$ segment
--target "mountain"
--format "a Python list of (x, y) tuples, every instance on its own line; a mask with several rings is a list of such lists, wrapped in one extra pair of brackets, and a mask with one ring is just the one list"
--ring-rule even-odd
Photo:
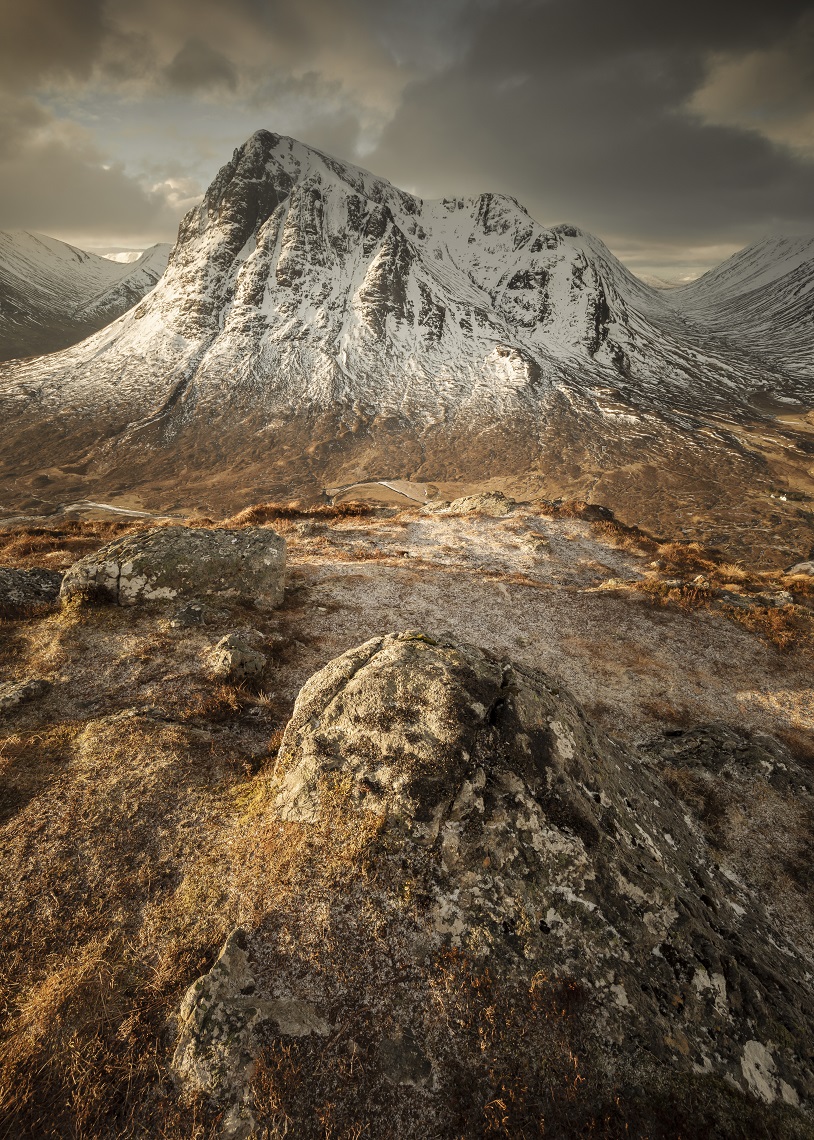
[(674, 290), (669, 298), (687, 317), (731, 339), (770, 369), (778, 369), (809, 383), (814, 375), (814, 236), (767, 238), (743, 249), (690, 285)]
[(164, 272), (171, 247), (165, 244), (151, 247), (127, 263), (115, 262), (43, 235), (24, 231), (0, 231), (0, 360), (50, 353), (80, 341), (115, 319), (143, 298)]
[[(607, 502), (644, 526), (696, 534), (723, 544), (752, 518), (753, 498), (764, 513), (774, 485), (762, 442), (756, 446), (749, 426), (762, 418), (754, 397), (814, 408), (814, 375), (787, 366), (782, 354), (761, 360), (692, 304), (693, 289), (658, 291), (635, 279), (598, 239), (572, 226), (541, 227), (514, 199), (495, 194), (423, 202), (378, 177), (289, 139), (260, 130), (221, 169), (202, 201), (184, 218), (165, 275), (147, 298), (87, 341), (50, 358), (0, 368), (4, 424), (5, 503), (20, 503), (46, 469), (53, 495), (80, 485), (97, 493), (147, 487), (163, 506), (182, 495), (215, 507), (271, 494), (317, 494), (326, 486), (384, 477), (469, 483), (501, 479), (538, 493), (578, 495)], [(806, 523), (782, 518), (757, 528), (760, 545), (776, 539), (794, 555), (809, 541)]]

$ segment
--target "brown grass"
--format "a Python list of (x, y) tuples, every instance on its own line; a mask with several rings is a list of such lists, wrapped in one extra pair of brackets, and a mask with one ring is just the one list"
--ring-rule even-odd
[(0, 565), (27, 568), (64, 569), (79, 558), (108, 542), (123, 535), (152, 525), (152, 521), (140, 519), (136, 521), (88, 520), (67, 520), (53, 526), (29, 527), (0, 531)]
[[(136, 718), (87, 729), (77, 724), (22, 738), (5, 753), (10, 775), (23, 795), (2, 829), (4, 856), (0, 877), (4, 898), (4, 936), (0, 959), (0, 1077), (0, 1136), (83, 1140), (149, 1136), (203, 1140), (215, 1134), (215, 1114), (198, 1100), (180, 1104), (167, 1068), (167, 1023), (188, 983), (211, 963), (213, 951), (234, 919), (224, 887), (229, 854), (217, 837), (233, 812), (218, 789), (236, 778), (230, 756), (199, 743), (176, 727), (159, 726)], [(206, 843), (187, 824), (205, 819)]]
[(787, 651), (794, 647), (810, 647), (812, 623), (809, 615), (800, 614), (795, 606), (787, 605), (779, 607), (755, 607), (748, 610), (730, 606), (722, 606), (723, 611), (734, 621), (751, 632), (758, 634), (781, 651)]
[(666, 698), (652, 698), (639, 702), (639, 708), (649, 717), (661, 724), (667, 724), (682, 728), (688, 728), (697, 722), (697, 716), (685, 705), (678, 705)]
[(296, 501), (287, 504), (275, 502), (270, 502), (253, 505), (223, 520), (219, 525), (229, 528), (236, 528), (265, 525), (280, 520), (294, 520), (317, 519), (332, 520), (365, 517), (376, 514), (377, 508), (367, 503), (348, 501), (337, 504), (320, 504), (308, 506)]

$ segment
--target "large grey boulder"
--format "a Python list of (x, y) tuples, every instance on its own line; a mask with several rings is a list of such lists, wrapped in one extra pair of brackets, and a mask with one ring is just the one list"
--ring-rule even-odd
[[(288, 1109), (294, 1134), (310, 1136), (318, 1107), (332, 1100), (336, 1131), (364, 1126), (366, 1135), (432, 1138), (487, 1134), (532, 1135), (579, 1136), (605, 1114), (620, 1126), (601, 1135), (810, 1136), (801, 1106), (814, 1095), (814, 1000), (811, 993), (812, 961), (782, 931), (756, 896), (710, 849), (701, 829), (646, 757), (627, 751), (593, 728), (573, 699), (551, 677), (444, 638), (410, 631), (376, 638), (330, 662), (303, 686), (285, 732), (271, 786), (266, 860), (278, 867), (272, 916), (242, 939), (229, 1002), (213, 997), (211, 980), (195, 983), (184, 1004), (176, 1066), (182, 1078), (226, 1104), (236, 1131), (272, 1126), (252, 1075), (256, 1058), (294, 1057), (299, 1080), (297, 1106)], [(329, 1046), (285, 1028), (268, 1002), (304, 1003), (312, 1023), (331, 1028)], [(674, 1127), (673, 1111), (696, 1131)]]
[(103, 593), (123, 607), (145, 603), (211, 597), (249, 600), (264, 609), (279, 605), (283, 599), (286, 545), (284, 539), (268, 528), (249, 528), (238, 530), (192, 528), (171, 526), (136, 532), (108, 544), (74, 564), (64, 577), (60, 593), (63, 600), (86, 591)]

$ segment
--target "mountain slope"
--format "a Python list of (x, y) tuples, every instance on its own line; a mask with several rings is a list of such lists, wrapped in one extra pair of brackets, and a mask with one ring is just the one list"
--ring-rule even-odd
[(165, 269), (170, 250), (168, 245), (154, 245), (132, 263), (117, 263), (46, 236), (22, 231), (0, 231), (0, 361), (57, 351), (90, 335), (137, 303), (155, 284)]
[[(767, 504), (772, 480), (764, 449), (743, 428), (758, 416), (754, 393), (814, 404), (814, 379), (784, 368), (782, 360), (762, 361), (718, 330), (631, 275), (599, 240), (571, 226), (542, 227), (513, 199), (495, 194), (423, 202), (367, 172), (288, 139), (260, 130), (221, 169), (201, 203), (184, 218), (165, 275), (146, 299), (88, 340), (53, 357), (0, 367), (5, 433), (0, 430), (0, 451), (6, 462), (5, 502), (11, 506), (47, 471), (51, 496), (66, 485), (58, 471), (69, 467), (71, 493), (83, 489), (150, 488), (163, 508), (182, 492), (221, 507), (265, 494), (318, 494), (323, 487), (382, 477), (482, 484), (492, 478), (521, 480), (525, 489), (605, 500), (634, 522), (692, 533), (696, 518), (717, 520), (704, 537), (726, 543), (752, 494)], [(797, 523), (785, 542), (793, 552), (804, 542)]]
[(745, 248), (692, 284), (671, 291), (669, 301), (691, 320), (725, 336), (759, 359), (770, 369), (779, 369), (810, 384), (814, 375), (814, 236), (791, 238), (768, 238)]

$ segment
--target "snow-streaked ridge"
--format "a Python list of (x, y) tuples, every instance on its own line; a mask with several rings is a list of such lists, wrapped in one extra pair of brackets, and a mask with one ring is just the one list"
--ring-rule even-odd
[(166, 273), (152, 292), (132, 310), (77, 348), (17, 370), (7, 379), (35, 385), (42, 406), (117, 407), (136, 423), (167, 414), (192, 416), (197, 408), (234, 416), (263, 407), (270, 417), (306, 409), (356, 408), (366, 414), (397, 413), (430, 424), (456, 412), (492, 418), (513, 408), (542, 408), (551, 391), (580, 391), (609, 416), (678, 415), (743, 406), (751, 388), (770, 387), (784, 396), (813, 392), (814, 381), (776, 356), (758, 360), (752, 347), (735, 344), (708, 315), (704, 280), (679, 290), (657, 291), (631, 275), (598, 239), (571, 226), (541, 227), (514, 199), (497, 194), (427, 201), (405, 193), (384, 180), (291, 139), (259, 131), (223, 166), (202, 202), (184, 218)]

